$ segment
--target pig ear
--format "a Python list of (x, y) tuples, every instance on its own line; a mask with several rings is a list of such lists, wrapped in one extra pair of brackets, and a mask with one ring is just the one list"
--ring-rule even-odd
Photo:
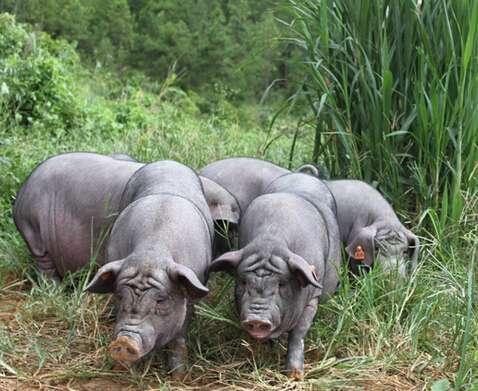
[(224, 272), (232, 273), (237, 267), (241, 261), (243, 256), (243, 250), (238, 250), (234, 251), (228, 252), (213, 260), (209, 268), (209, 272), (226, 271)]
[(351, 242), (347, 245), (345, 249), (348, 255), (355, 260), (364, 262), (368, 266), (372, 266), (374, 258), (375, 240), (377, 229), (374, 227), (368, 226), (370, 227), (365, 227), (359, 230), (357, 234), (353, 237)]
[(316, 271), (314, 266), (310, 264), (297, 254), (291, 252), (288, 261), (288, 265), (291, 271), (298, 276), (302, 286), (310, 284), (317, 288), (321, 288), (323, 287), (319, 280), (319, 277)]
[(316, 177), (319, 178), (320, 176), (318, 168), (311, 164), (306, 164), (304, 165), (303, 165), (296, 170), (297, 171), (295, 172), (308, 174)]
[(412, 270), (416, 269), (417, 264), (420, 245), (418, 237), (408, 230), (406, 230), (405, 234), (407, 238), (408, 244), (408, 254), (411, 260), (412, 266)]
[(202, 284), (195, 273), (189, 268), (180, 264), (174, 263), (169, 269), (169, 275), (172, 281), (177, 282), (184, 286), (187, 291), (189, 297), (194, 300), (206, 296), (209, 292), (208, 288)]
[(202, 176), (199, 176), (211, 215), (211, 216), (214, 221), (221, 220), (227, 221), (234, 224), (238, 224), (240, 216), (240, 207), (235, 197), (227, 190), (222, 186), (210, 179)]
[(87, 286), (84, 290), (89, 292), (96, 293), (109, 293), (113, 291), (115, 279), (120, 270), (125, 260), (121, 259), (116, 261), (110, 262), (100, 268), (97, 272), (92, 280)]
[(213, 201), (208, 201), (208, 205), (211, 215), (212, 219), (215, 221), (226, 221), (233, 224), (238, 224), (240, 216), (239, 207), (237, 204), (231, 204), (226, 202), (222, 202), (215, 200), (211, 200)]

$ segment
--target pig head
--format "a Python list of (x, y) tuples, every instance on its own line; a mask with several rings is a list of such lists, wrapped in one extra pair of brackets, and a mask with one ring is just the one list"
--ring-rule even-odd
[(127, 364), (134, 363), (150, 352), (157, 346), (162, 346), (168, 343), (176, 336), (181, 333), (186, 320), (188, 309), (188, 303), (207, 295), (208, 290), (191, 269), (175, 262), (171, 258), (165, 257), (158, 261), (158, 253), (148, 255), (142, 254), (133, 254), (123, 259), (108, 263), (98, 270), (94, 278), (86, 288), (91, 293), (114, 293), (118, 302), (117, 317), (114, 332), (115, 339), (110, 346), (110, 355), (116, 361)]

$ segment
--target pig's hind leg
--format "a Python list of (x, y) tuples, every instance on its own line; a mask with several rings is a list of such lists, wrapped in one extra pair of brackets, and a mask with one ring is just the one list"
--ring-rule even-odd
[(289, 332), (288, 342), (286, 370), (289, 377), (296, 380), (302, 380), (304, 375), (304, 339), (312, 323), (317, 310), (318, 300), (316, 297), (310, 301), (304, 310), (298, 324), (293, 330)]
[(42, 240), (38, 230), (34, 230), (30, 224), (24, 222), (21, 226), (20, 231), (26, 242), (31, 254), (35, 260), (38, 272), (49, 280), (58, 283), (61, 281), (61, 277), (58, 272), (56, 265), (50, 254), (47, 251), (44, 241)]

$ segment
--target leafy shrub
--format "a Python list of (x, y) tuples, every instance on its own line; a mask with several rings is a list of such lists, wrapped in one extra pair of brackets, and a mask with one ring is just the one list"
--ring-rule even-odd
[(3, 13), (0, 17), (0, 84), (1, 103), (10, 123), (30, 127), (30, 126), (53, 130), (61, 129), (68, 130), (82, 122), (83, 114), (80, 101), (77, 96), (78, 87), (75, 78), (79, 68), (79, 60), (73, 48), (63, 41), (54, 41), (46, 34), (29, 32), (26, 26), (15, 23), (14, 17)]

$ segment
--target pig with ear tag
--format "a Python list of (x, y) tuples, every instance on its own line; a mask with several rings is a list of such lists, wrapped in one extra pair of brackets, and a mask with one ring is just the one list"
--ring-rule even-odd
[(304, 179), (305, 174), (288, 174), (278, 179), (275, 185), (270, 186), (266, 194), (258, 197), (249, 205), (242, 219), (239, 230), (239, 250), (226, 253), (213, 261), (210, 268), (212, 272), (225, 271), (235, 275), (235, 301), (242, 327), (252, 337), (258, 340), (276, 338), (284, 333), (288, 333), (288, 343), (286, 369), (289, 376), (297, 380), (303, 377), (304, 355), (304, 339), (312, 323), (319, 302), (334, 292), (338, 284), (338, 270), (341, 258), (338, 228), (332, 208), (330, 195), (327, 188), (316, 178), (305, 178), (307, 182), (313, 182), (309, 188), (306, 186), (296, 193), (287, 186), (282, 187), (280, 179), (292, 175), (291, 182)]
[(350, 265), (353, 271), (357, 271), (362, 266), (367, 268), (377, 264), (383, 269), (388, 272), (395, 270), (403, 277), (407, 277), (416, 268), (419, 250), (419, 239), (400, 222), (393, 209), (380, 193), (369, 185), (361, 181), (353, 180), (334, 180), (325, 182), (333, 195), (337, 205), (337, 217), (342, 241), (351, 260)]
[(183, 377), (186, 368), (187, 350), (185, 341), (187, 326), (192, 313), (194, 302), (209, 293), (205, 285), (211, 257), (213, 234), (213, 224), (199, 178), (190, 168), (172, 161), (162, 161), (145, 165), (132, 176), (125, 188), (120, 205), (121, 212), (114, 224), (107, 247), (106, 264), (100, 268), (85, 290), (98, 293), (113, 292), (119, 302), (113, 341), (110, 345), (110, 355), (114, 360), (127, 365), (134, 363), (156, 348), (168, 344), (170, 349), (168, 362), (174, 378)]
[[(385, 272), (397, 271), (401, 277), (408, 277), (417, 266), (420, 244), (418, 237), (401, 223), (392, 207), (377, 190), (363, 181), (355, 180), (328, 180), (324, 182), (330, 190), (335, 200), (337, 207), (337, 217), (340, 231), (341, 239), (350, 258), (350, 269), (357, 274), (361, 268), (367, 269), (378, 263)], [(311, 169), (310, 165), (305, 165), (297, 170), (317, 177), (321, 174), (316, 170)]]

